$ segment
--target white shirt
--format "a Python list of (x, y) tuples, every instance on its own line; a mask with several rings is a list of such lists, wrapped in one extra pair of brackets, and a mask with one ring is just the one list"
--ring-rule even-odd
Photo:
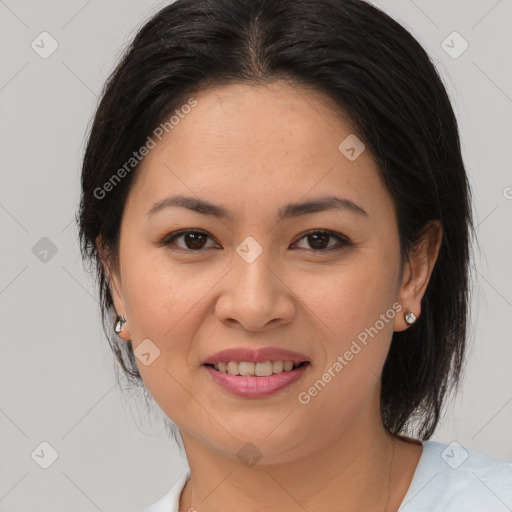
[[(399, 512), (512, 512), (512, 462), (488, 457), (456, 443), (446, 444), (434, 441), (424, 441), (422, 453), (409, 488), (399, 508)], [(164, 497), (143, 512), (179, 512), (179, 499), (186, 482), (190, 476), (190, 470), (187, 470)]]

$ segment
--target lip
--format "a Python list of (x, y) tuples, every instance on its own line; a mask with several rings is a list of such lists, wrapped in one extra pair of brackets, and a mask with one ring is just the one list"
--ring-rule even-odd
[(309, 367), (311, 363), (307, 363), (290, 371), (286, 371), (266, 377), (248, 376), (237, 376), (217, 371), (212, 366), (202, 366), (220, 387), (229, 392), (238, 396), (249, 398), (259, 398), (271, 395), (283, 389), (299, 379)]
[[(238, 361), (252, 362), (279, 361), (291, 361), (295, 363), (300, 363), (311, 360), (303, 354), (276, 347), (264, 347), (256, 349), (251, 348), (237, 347), (238, 348), (226, 349), (218, 352), (204, 360), (201, 365), (212, 364), (218, 364), (219, 362)], [(258, 377), (260, 380), (265, 378)]]

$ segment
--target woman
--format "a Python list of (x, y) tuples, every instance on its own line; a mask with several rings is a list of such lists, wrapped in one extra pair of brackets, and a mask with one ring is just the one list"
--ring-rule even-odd
[(105, 87), (91, 130), (83, 162), (80, 231), (83, 256), (96, 264), (105, 329), (120, 365), (129, 377), (142, 384), (180, 431), (190, 469), (148, 512), (241, 510), (374, 511), (499, 511), (512, 507), (512, 463), (486, 457), (464, 447), (427, 441), (435, 431), (446, 396), (460, 378), (465, 350), (470, 236), (472, 232), (470, 193), (461, 154), (456, 119), (441, 80), (424, 50), (406, 30), (375, 7), (359, 0), (179, 0), (158, 12), (139, 32)]

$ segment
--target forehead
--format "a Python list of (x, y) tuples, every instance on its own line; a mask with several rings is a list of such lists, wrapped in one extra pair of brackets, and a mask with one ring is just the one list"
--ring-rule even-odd
[(339, 137), (339, 131), (350, 133), (351, 129), (342, 112), (329, 98), (319, 93), (280, 81), (266, 85), (239, 84), (229, 85), (203, 91), (196, 96), (197, 105), (180, 123), (182, 128), (186, 123), (188, 130), (173, 128), (174, 142), (194, 146), (199, 142), (207, 147), (214, 147), (220, 144), (229, 145), (236, 142), (233, 148), (224, 147), (224, 150), (249, 147), (253, 149), (270, 147), (274, 150), (293, 148), (298, 155), (310, 149), (324, 139), (324, 143), (329, 143), (325, 136), (330, 133)]
[(193, 96), (196, 102), (194, 107), (183, 110), (172, 127), (149, 153), (137, 171), (137, 186), (132, 185), (147, 202), (161, 197), (171, 189), (204, 196), (209, 195), (224, 197), (230, 191), (232, 199), (246, 200), (248, 196), (278, 197), (287, 194), (297, 199), (311, 191), (326, 192), (338, 188), (353, 200), (358, 200), (362, 187), (380, 187), (379, 174), (371, 156), (365, 151), (354, 161), (347, 159), (338, 147), (348, 137), (353, 137), (352, 128), (348, 120), (332, 100), (318, 92), (290, 85), (284, 81), (262, 86), (245, 84), (229, 85), (203, 91)]

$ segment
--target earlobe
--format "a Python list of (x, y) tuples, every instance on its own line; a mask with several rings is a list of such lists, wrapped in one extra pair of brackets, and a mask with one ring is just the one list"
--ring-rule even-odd
[(96, 240), (96, 245), (106, 279), (108, 285), (116, 307), (116, 311), (120, 311), (118, 302), (121, 302), (121, 298), (118, 286), (119, 285), (115, 271), (112, 267), (112, 260), (109, 255), (110, 251), (106, 243), (102, 239), (99, 234)]
[(405, 330), (417, 320), (421, 313), (421, 302), (428, 285), (436, 261), (438, 257), (442, 239), (442, 227), (440, 222), (436, 220), (427, 223), (424, 229), (421, 237), (416, 246), (409, 251), (405, 265), (402, 282), (399, 294), (398, 301), (402, 305), (403, 315), (396, 315), (394, 330), (398, 332)]
[(106, 279), (114, 305), (115, 310), (118, 314), (115, 321), (114, 328), (115, 333), (122, 339), (126, 341), (130, 341), (131, 337), (128, 329), (126, 325), (127, 321), (123, 315), (125, 315), (125, 307), (121, 292), (120, 291), (120, 280), (117, 272), (112, 267), (111, 259), (108, 256), (108, 250), (99, 235), (96, 241), (96, 245)]

